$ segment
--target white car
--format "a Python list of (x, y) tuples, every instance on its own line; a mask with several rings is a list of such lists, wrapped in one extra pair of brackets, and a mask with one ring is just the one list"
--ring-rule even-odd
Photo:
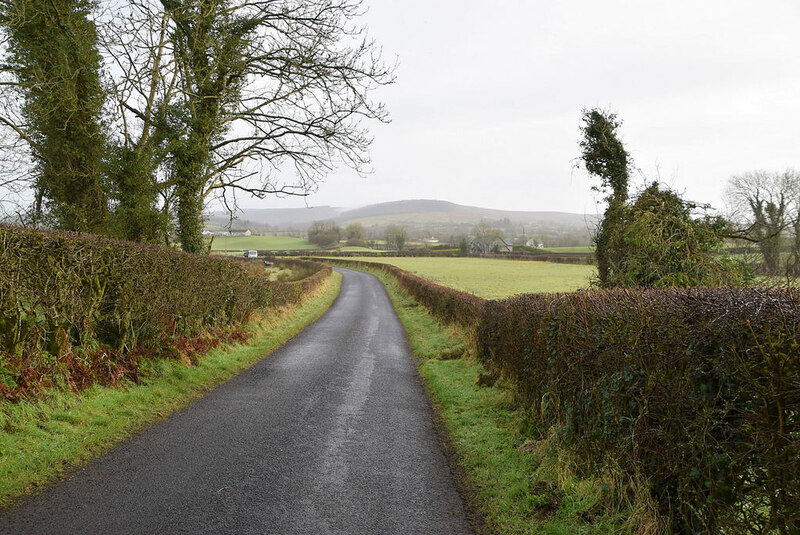
[(246, 258), (257, 258), (258, 256), (258, 254), (257, 250), (249, 250), (245, 252), (243, 256)]

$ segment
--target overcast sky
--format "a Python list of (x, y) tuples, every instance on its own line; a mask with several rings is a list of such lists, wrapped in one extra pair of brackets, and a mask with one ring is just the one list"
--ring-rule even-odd
[[(493, 2), (466, 0), (365, 0), (369, 10), (363, 20), (389, 60), (399, 59), (396, 83), (377, 92), (390, 111), (392, 124), (372, 126), (374, 141), (372, 152), (374, 173), (363, 179), (344, 168), (330, 175), (307, 204), (351, 207), (392, 200), (426, 198), (500, 209), (564, 211), (591, 214), (597, 210), (589, 177), (572, 167), (577, 155), (581, 109), (596, 106), (613, 109), (623, 121), (622, 138), (647, 180), (657, 178), (694, 200), (720, 206), (723, 186), (730, 174), (756, 169), (779, 170), (800, 165), (800, 3), (796, 0), (558, 0), (500, 0)], [(246, 207), (303, 207), (299, 198), (241, 202)]]

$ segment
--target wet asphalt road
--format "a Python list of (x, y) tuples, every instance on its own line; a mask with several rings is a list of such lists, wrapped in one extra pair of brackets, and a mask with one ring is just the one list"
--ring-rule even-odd
[(436, 437), (429, 407), (402, 328), (380, 282), (370, 275), (342, 269), (344, 276), (340, 297), (326, 314), (276, 352), (190, 406), (121, 445), (51, 489), (0, 516), (0, 533), (85, 533), (400, 534), (469, 534), (461, 500)]

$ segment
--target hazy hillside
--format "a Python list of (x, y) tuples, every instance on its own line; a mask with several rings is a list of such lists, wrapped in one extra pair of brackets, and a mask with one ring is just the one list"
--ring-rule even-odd
[[(370, 205), (350, 210), (328, 206), (305, 208), (279, 209), (245, 209), (239, 217), (239, 221), (249, 221), (260, 224), (266, 224), (279, 229), (284, 228), (304, 226), (316, 220), (336, 220), (340, 225), (358, 221), (367, 226), (375, 224), (402, 223), (412, 225), (423, 225), (431, 223), (475, 224), (482, 220), (495, 221), (507, 219), (516, 224), (533, 224), (547, 226), (562, 226), (578, 228), (585, 228), (587, 221), (591, 222), (595, 220), (594, 216), (561, 212), (535, 211), (507, 211), (460, 205), (446, 201), (430, 200), (404, 200)], [(227, 215), (215, 214), (210, 218), (214, 221), (227, 220)]]
[[(336, 219), (343, 209), (327, 206), (320, 207), (277, 209), (245, 209), (242, 214), (238, 214), (238, 221), (246, 221), (264, 225), (269, 225), (278, 229), (307, 227), (312, 221)], [(215, 213), (209, 218), (210, 222), (217, 224), (228, 225), (228, 214)], [(237, 227), (241, 225), (235, 221), (232, 226)]]
[(404, 200), (399, 201), (376, 204), (352, 210), (343, 211), (337, 219), (343, 222), (358, 221), (365, 225), (386, 222), (400, 222), (408, 224), (442, 223), (467, 224), (476, 224), (482, 221), (500, 221), (505, 219), (517, 224), (533, 224), (547, 226), (572, 226), (576, 228), (586, 227), (586, 219), (584, 215), (561, 212), (533, 211), (507, 211), (460, 205), (446, 201), (428, 200)]
[[(501, 228), (508, 239), (521, 236), (535, 237), (551, 243), (555, 241), (562, 245), (589, 245), (589, 229), (593, 227), (597, 217), (563, 212), (533, 211), (507, 211), (460, 205), (446, 201), (432, 200), (402, 200), (349, 209), (326, 206), (309, 208), (283, 209), (245, 209), (233, 226), (250, 228), (256, 232), (264, 231), (260, 227), (268, 225), (271, 231), (292, 230), (304, 232), (314, 220), (335, 220), (341, 227), (357, 221), (363, 225), (371, 237), (380, 238), (387, 224), (405, 225), (413, 236), (435, 236), (445, 240), (458, 235), (469, 235), (475, 225), (483, 221), (492, 226)], [(208, 223), (213, 226), (227, 226), (227, 216), (219, 214), (211, 217)]]

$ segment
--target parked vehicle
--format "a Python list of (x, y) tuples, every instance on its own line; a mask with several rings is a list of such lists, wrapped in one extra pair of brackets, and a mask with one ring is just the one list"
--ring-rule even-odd
[(258, 253), (257, 250), (248, 250), (247, 252), (246, 250), (243, 256), (246, 258), (256, 258), (258, 257)]

